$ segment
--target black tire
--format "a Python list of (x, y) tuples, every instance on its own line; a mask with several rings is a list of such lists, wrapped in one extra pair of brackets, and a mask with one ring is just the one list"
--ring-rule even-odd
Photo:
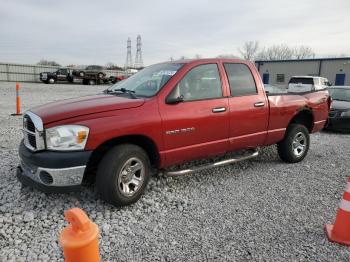
[(104, 75), (101, 71), (99, 74), (98, 72), (98, 78), (101, 79), (102, 79)]
[[(142, 195), (148, 182), (150, 175), (150, 165), (149, 158), (145, 151), (138, 146), (131, 144), (123, 144), (114, 147), (108, 151), (99, 164), (98, 167), (96, 179), (96, 186), (101, 198), (107, 202), (116, 206), (122, 206), (129, 205), (137, 201)], [(140, 182), (139, 187), (135, 186), (136, 190), (132, 191), (133, 195), (126, 196), (122, 188), (124, 186), (122, 179), (127, 177), (130, 174), (122, 175), (122, 170), (128, 169), (125, 166), (128, 162), (133, 163), (129, 161), (132, 159), (142, 162), (144, 170), (140, 172)], [(136, 171), (134, 176), (136, 175)]]
[[(283, 140), (277, 144), (278, 153), (280, 158), (284, 161), (290, 163), (294, 163), (302, 161), (306, 156), (309, 149), (310, 143), (310, 138), (308, 130), (304, 125), (296, 124), (291, 124), (287, 129), (286, 134)], [(301, 142), (297, 142), (298, 139)]]

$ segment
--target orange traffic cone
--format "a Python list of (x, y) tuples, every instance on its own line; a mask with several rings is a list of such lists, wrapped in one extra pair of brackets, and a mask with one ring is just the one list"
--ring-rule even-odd
[(327, 236), (330, 241), (339, 243), (345, 245), (350, 246), (350, 178), (349, 176), (348, 181), (341, 202), (340, 202), (334, 225), (327, 224), (325, 225), (325, 229)]
[(71, 223), (67, 227), (63, 229), (60, 235), (60, 243), (63, 248), (65, 260), (68, 262), (95, 262), (100, 261), (99, 251), (98, 244), (98, 238), (99, 230), (97, 225), (90, 220), (84, 211), (78, 208), (74, 208), (65, 212), (65, 219)]
[(10, 114), (13, 116), (19, 116), (23, 114), (21, 114), (20, 103), (20, 93), (19, 95), (20, 88), (20, 84), (18, 83), (16, 83), (16, 113)]

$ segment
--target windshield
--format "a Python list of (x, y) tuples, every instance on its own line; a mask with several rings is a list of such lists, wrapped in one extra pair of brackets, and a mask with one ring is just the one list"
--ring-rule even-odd
[(314, 84), (313, 82), (313, 78), (305, 78), (297, 77), (299, 78), (293, 77), (292, 77), (289, 82), (289, 84), (300, 84), (298, 83), (305, 84), (309, 84), (313, 85)]
[(347, 101), (350, 102), (350, 89), (332, 88), (327, 90), (329, 91), (329, 93), (333, 100)]
[(136, 96), (150, 97), (155, 95), (169, 80), (183, 65), (178, 63), (163, 63), (150, 66), (143, 69), (129, 78), (119, 82), (107, 89), (110, 92), (117, 91), (123, 89), (133, 91)]

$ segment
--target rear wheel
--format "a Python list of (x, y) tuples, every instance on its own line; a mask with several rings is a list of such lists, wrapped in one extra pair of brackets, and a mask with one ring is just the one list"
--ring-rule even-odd
[(122, 206), (131, 204), (137, 201), (143, 193), (148, 182), (150, 174), (150, 164), (149, 159), (145, 151), (141, 148), (135, 145), (129, 144), (122, 144), (114, 147), (104, 156), (99, 165), (98, 168), (96, 180), (96, 187), (102, 198), (107, 202), (117, 206)]
[(49, 78), (51, 79), (48, 79), (48, 83), (51, 84), (53, 84), (57, 81), (53, 78)]
[(309, 148), (310, 142), (310, 138), (308, 130), (305, 126), (298, 124), (291, 124), (288, 128), (285, 137), (282, 141), (277, 144), (278, 152), (281, 159), (286, 162), (293, 163), (299, 162), (303, 160), (307, 154)]

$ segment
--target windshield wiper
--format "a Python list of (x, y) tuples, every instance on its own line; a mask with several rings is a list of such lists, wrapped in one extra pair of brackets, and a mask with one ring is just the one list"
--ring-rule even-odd
[(117, 89), (111, 90), (109, 89), (105, 90), (105, 93), (109, 94), (113, 94), (118, 92), (127, 93), (134, 99), (138, 98), (137, 97), (135, 94), (135, 91), (126, 89), (124, 88), (119, 88), (121, 89)]

